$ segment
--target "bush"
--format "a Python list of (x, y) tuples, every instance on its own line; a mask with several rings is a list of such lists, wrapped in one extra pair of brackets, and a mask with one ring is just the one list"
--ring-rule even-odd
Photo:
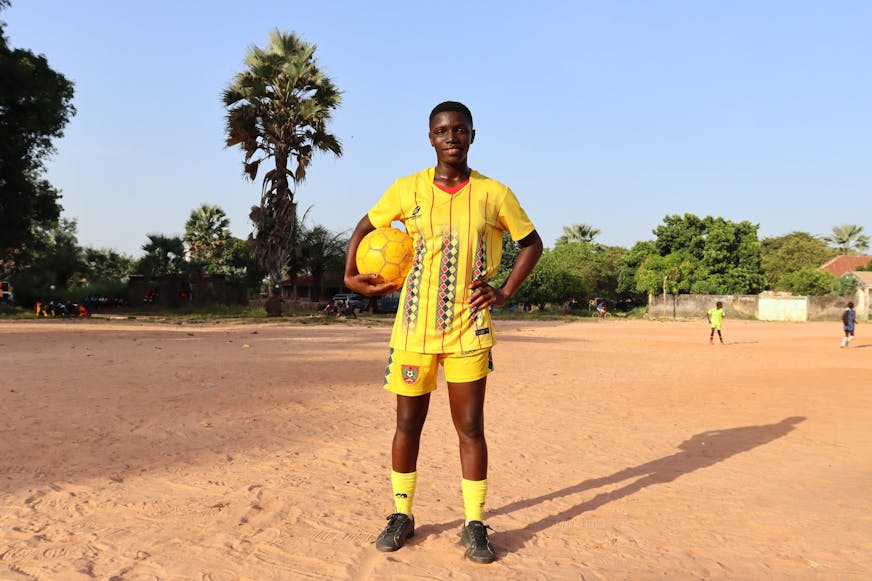
[(79, 287), (68, 289), (64, 292), (64, 296), (72, 302), (79, 304), (83, 304), (86, 297), (102, 297), (127, 299), (127, 284), (119, 282), (109, 281), (92, 284), (84, 287)]
[(860, 282), (853, 276), (846, 274), (837, 279), (835, 287), (835, 291), (839, 296), (846, 297), (853, 296), (856, 292)]
[(645, 318), (648, 313), (648, 306), (639, 306), (633, 308), (625, 314), (628, 318), (639, 319)]
[(834, 289), (836, 281), (835, 277), (831, 273), (812, 267), (806, 267), (787, 274), (779, 279), (776, 285), (776, 290), (786, 290), (801, 295), (823, 296), (831, 293)]
[(0, 302), (0, 316), (6, 316), (16, 314), (22, 309), (19, 308), (4, 302)]

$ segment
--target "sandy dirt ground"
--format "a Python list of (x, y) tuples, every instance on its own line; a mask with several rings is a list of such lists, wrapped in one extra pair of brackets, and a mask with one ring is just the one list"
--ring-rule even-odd
[(706, 321), (497, 322), (496, 372), (489, 379), (486, 419), (490, 456), (487, 518), (499, 560), (485, 566), (468, 563), (457, 543), (463, 516), (457, 443), (443, 386), (434, 394), (423, 438), (415, 507), (418, 530), (405, 548), (393, 554), (378, 553), (372, 544), (393, 508), (388, 473), (394, 414), (393, 396), (381, 388), (389, 329), (385, 324), (369, 326), (360, 320), (352, 324), (308, 325), (281, 323), (156, 324), (121, 320), (1, 322), (0, 331), (0, 579), (94, 580), (462, 579), (872, 579), (872, 329), (860, 324), (853, 346), (841, 350), (839, 323), (784, 324), (726, 320), (726, 345), (709, 345)]

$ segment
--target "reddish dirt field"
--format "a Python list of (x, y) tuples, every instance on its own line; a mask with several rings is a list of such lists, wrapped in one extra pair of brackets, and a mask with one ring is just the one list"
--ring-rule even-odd
[(709, 345), (706, 321), (497, 322), (496, 372), (489, 379), (486, 420), (491, 462), (486, 516), (499, 559), (487, 567), (466, 562), (457, 541), (463, 515), (457, 445), (443, 386), (434, 395), (423, 438), (415, 507), (417, 534), (398, 553), (382, 554), (372, 544), (392, 506), (388, 469), (394, 417), (394, 397), (381, 388), (389, 329), (385, 324), (304, 325), (283, 323), (160, 324), (92, 319), (88, 321), (0, 321), (0, 575), (1, 579), (220, 580), (243, 579), (872, 579), (872, 329), (862, 324), (850, 349), (839, 349), (839, 323), (784, 324), (726, 320), (724, 345)]

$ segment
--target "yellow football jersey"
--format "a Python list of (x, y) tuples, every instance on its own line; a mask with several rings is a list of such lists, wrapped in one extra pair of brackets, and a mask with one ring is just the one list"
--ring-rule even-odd
[(434, 167), (397, 180), (367, 214), (374, 227), (388, 227), (395, 221), (402, 221), (414, 241), (415, 252), (413, 264), (401, 291), (400, 304), (389, 344), (395, 349), (424, 353), (454, 353), (487, 348), (495, 343), (490, 311), (472, 312), (468, 303), (471, 292), (469, 286), (474, 279), (488, 280), (496, 273), (501, 261), (503, 232), (508, 232), (516, 242), (533, 232), (534, 227), (512, 191), (506, 186), (475, 171), (471, 172), (469, 183), (452, 195), (434, 185)]

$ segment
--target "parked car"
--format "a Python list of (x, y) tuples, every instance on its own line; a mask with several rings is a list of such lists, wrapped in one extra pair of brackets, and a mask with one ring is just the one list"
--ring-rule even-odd
[(369, 307), (369, 300), (365, 297), (356, 293), (341, 293), (333, 296), (333, 302), (337, 304), (341, 302), (347, 305), (351, 312), (358, 311), (366, 311)]
[(378, 299), (378, 307), (377, 305), (378, 312), (385, 313), (396, 313), (399, 307), (399, 302), (400, 292), (396, 291), (393, 293), (382, 296)]

